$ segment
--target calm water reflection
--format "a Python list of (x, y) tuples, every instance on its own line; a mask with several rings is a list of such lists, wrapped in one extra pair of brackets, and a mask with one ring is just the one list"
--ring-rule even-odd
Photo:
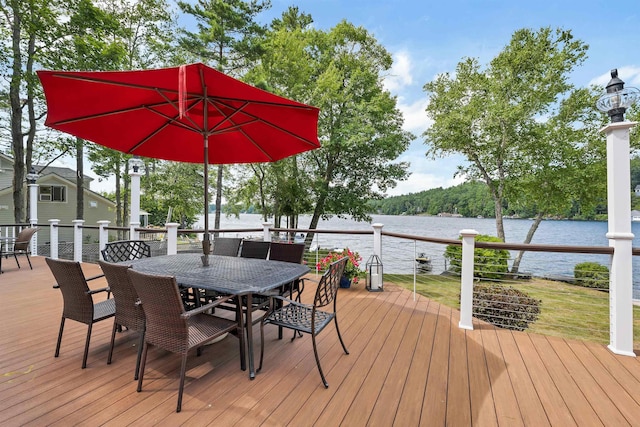
[[(456, 239), (461, 229), (473, 229), (482, 234), (496, 235), (495, 219), (426, 217), (422, 216), (396, 216), (374, 215), (372, 223), (382, 223), (386, 231), (432, 237), (449, 238)], [(587, 221), (545, 220), (540, 225), (531, 243), (585, 246), (608, 246), (606, 222)], [(528, 252), (523, 258), (521, 270), (543, 275), (562, 275), (573, 276), (573, 267), (580, 262), (591, 261), (609, 265), (609, 255), (560, 254), (537, 252)], [(397, 239), (383, 238), (383, 261), (387, 272), (402, 273), (412, 269), (413, 263), (407, 264), (407, 258), (412, 259), (414, 251), (427, 253), (434, 258), (434, 273), (438, 273), (444, 269), (444, 262), (436, 261), (444, 250), (444, 246), (432, 244), (417, 244), (414, 249), (413, 242), (402, 242)], [(317, 243), (322, 247), (349, 247), (360, 252), (365, 261), (372, 252), (372, 239), (370, 235), (360, 236), (330, 235), (318, 235)], [(533, 221), (525, 219), (505, 219), (504, 223), (507, 242), (522, 243)], [(320, 222), (318, 229), (349, 230), (371, 230), (371, 224), (348, 219), (333, 218)], [(222, 228), (238, 227), (243, 228), (261, 227), (261, 217), (256, 214), (242, 214), (239, 218), (227, 217), (222, 219)], [(634, 257), (634, 298), (640, 298), (640, 261)], [(632, 231), (635, 235), (633, 246), (640, 247), (640, 222), (632, 222)], [(310, 216), (301, 216), (299, 228), (307, 228), (310, 222)]]

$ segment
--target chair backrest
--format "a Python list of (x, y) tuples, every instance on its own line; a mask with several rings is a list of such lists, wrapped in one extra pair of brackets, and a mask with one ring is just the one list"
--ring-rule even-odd
[(124, 240), (120, 241), (116, 241), (107, 243), (101, 252), (104, 260), (108, 262), (119, 262), (143, 258), (144, 257), (150, 257), (151, 253), (150, 246), (145, 242), (141, 240)]
[(242, 240), (241, 238), (225, 238), (219, 237), (214, 240), (212, 255), (234, 256), (234, 257), (238, 256), (239, 251)]
[(271, 243), (267, 241), (249, 240), (243, 240), (241, 248), (240, 256), (246, 258), (267, 259)]
[(98, 261), (107, 281), (114, 298), (116, 307), (115, 320), (117, 324), (124, 326), (132, 330), (139, 331), (144, 330), (145, 320), (144, 312), (141, 306), (137, 303), (139, 298), (133, 286), (127, 273), (130, 267), (126, 265), (110, 263), (102, 261)]
[(14, 245), (14, 251), (29, 251), (29, 245), (30, 241), (35, 233), (39, 229), (36, 227), (32, 227), (28, 228), (25, 228), (19, 232)]
[(64, 317), (87, 324), (92, 323), (94, 307), (92, 298), (89, 292), (89, 288), (79, 262), (66, 260), (54, 259), (47, 257), (46, 261), (62, 293), (64, 305), (63, 312)]
[(188, 330), (188, 321), (180, 316), (184, 313), (184, 308), (178, 287), (174, 277), (144, 274), (128, 268), (127, 273), (140, 299), (146, 320), (145, 340), (154, 345), (171, 352), (184, 354), (189, 349)]
[(314, 300), (314, 306), (317, 308), (323, 307), (335, 302), (336, 295), (339, 287), (341, 277), (342, 277), (348, 258), (344, 257), (332, 263), (321, 278), (317, 288)]
[(271, 243), (269, 259), (272, 260), (288, 262), (302, 264), (304, 256), (305, 244), (303, 243), (289, 243), (273, 242)]

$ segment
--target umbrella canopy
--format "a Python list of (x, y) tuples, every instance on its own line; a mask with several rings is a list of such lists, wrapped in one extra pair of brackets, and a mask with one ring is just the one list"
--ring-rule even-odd
[(317, 128), (319, 109), (259, 89), (235, 79), (201, 63), (169, 68), (132, 71), (86, 72), (37, 71), (44, 89), (48, 110), (45, 125), (70, 134), (125, 153), (146, 157), (185, 162), (205, 164), (205, 253), (208, 253), (208, 164), (220, 164), (270, 162), (319, 147)]

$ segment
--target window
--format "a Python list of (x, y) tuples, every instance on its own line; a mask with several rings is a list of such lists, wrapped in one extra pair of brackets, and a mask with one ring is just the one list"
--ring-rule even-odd
[(62, 186), (39, 186), (39, 200), (41, 201), (62, 202), (66, 202), (66, 187)]

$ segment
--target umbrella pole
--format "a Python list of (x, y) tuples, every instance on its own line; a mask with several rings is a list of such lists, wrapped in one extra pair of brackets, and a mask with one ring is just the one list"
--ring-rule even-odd
[(204, 265), (208, 265), (208, 255), (210, 254), (211, 246), (209, 230), (209, 190), (208, 167), (208, 120), (207, 89), (206, 84), (203, 88), (204, 96), (203, 104), (204, 122), (203, 126), (204, 138), (204, 215), (204, 233), (202, 245), (203, 245), (203, 261)]
[(205, 136), (204, 157), (205, 155), (204, 170), (204, 234), (202, 243), (203, 247), (203, 253), (206, 257), (210, 254), (211, 244), (210, 240), (209, 227), (209, 210), (208, 173), (208, 136)]

